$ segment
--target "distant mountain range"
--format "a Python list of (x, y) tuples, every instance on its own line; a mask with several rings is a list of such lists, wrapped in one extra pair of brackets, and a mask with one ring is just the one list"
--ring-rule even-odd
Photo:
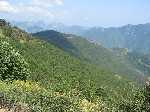
[(150, 53), (150, 23), (145, 24), (133, 25), (128, 25), (120, 27), (102, 28), (104, 27), (95, 27), (91, 28), (79, 26), (67, 26), (60, 23), (57, 23), (47, 24), (40, 21), (35, 23), (31, 22), (14, 22), (14, 24), (29, 32), (35, 33), (36, 32), (42, 31), (47, 29), (50, 30), (54, 30), (65, 33), (73, 34), (84, 37), (90, 41), (100, 44), (107, 48), (128, 48), (128, 51), (133, 52), (146, 53), (144, 54)]
[(141, 24), (139, 25), (127, 25), (122, 27), (114, 28), (92, 28), (87, 30), (83, 33), (79, 34), (80, 35), (89, 39), (89, 40), (93, 40), (100, 43), (106, 47), (109, 48), (129, 48), (127, 49), (131, 52), (149, 53), (150, 53), (150, 24)]

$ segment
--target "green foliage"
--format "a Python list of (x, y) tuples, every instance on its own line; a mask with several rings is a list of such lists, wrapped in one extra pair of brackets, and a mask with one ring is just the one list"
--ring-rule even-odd
[[(141, 77), (141, 75), (137, 70), (128, 60), (129, 59), (121, 58), (123, 57), (117, 55), (117, 53), (115, 53), (105, 48), (99, 44), (93, 43), (95, 42), (90, 42), (87, 40), (82, 38), (75, 35), (67, 34), (60, 33), (52, 30), (47, 30), (49, 31), (43, 31), (33, 34), (33, 36), (37, 36), (39, 38), (47, 41), (62, 49), (66, 51), (70, 54), (78, 58), (82, 61), (85, 61), (98, 66), (101, 69), (108, 69), (105, 71), (111, 71), (128, 78), (134, 80), (134, 81), (137, 80), (137, 77)], [(127, 53), (126, 51), (125, 55)]]
[(145, 86), (145, 87), (139, 89), (133, 92), (133, 96), (131, 97), (129, 98), (131, 99), (125, 100), (121, 100), (123, 101), (119, 104), (118, 105), (118, 110), (125, 112), (149, 112), (150, 110), (150, 83), (148, 82)]
[(22, 80), (26, 80), (28, 75), (29, 75), (29, 70), (27, 64), (21, 55), (15, 50), (13, 48), (10, 44), (4, 41), (0, 41), (0, 76), (2, 80), (7, 80), (5, 79), (11, 80), (18, 79)]
[[(80, 110), (78, 104), (75, 104), (78, 102), (73, 102), (73, 100), (67, 96), (57, 94), (47, 90), (40, 86), (38, 83), (29, 81), (23, 82), (25, 81), (13, 81), (12, 83), (8, 83), (0, 81), (0, 88), (1, 94), (4, 93), (5, 97), (4, 96), (5, 100), (9, 101), (14, 104), (17, 104), (18, 102), (22, 102), (21, 106), (25, 105), (27, 106), (29, 111), (32, 112), (80, 112)], [(12, 106), (11, 108), (13, 108)]]
[[(49, 43), (33, 38), (27, 42), (22, 44), (17, 40), (9, 40), (12, 44), (16, 46), (21, 52), (22, 50), (22, 55), (27, 59), (31, 69), (32, 74), (30, 77), (31, 80), (37, 81), (45, 87), (46, 89), (57, 92), (60, 94), (68, 94), (72, 93), (69, 98), (73, 98), (75, 100), (72, 95), (75, 95), (79, 97), (79, 99), (85, 99), (88, 105), (92, 105), (94, 103), (95, 105), (99, 104), (101, 106), (104, 102), (105, 106), (101, 108), (109, 107), (110, 111), (114, 106), (115, 109), (115, 104), (120, 101), (122, 96), (126, 96), (126, 93), (131, 94), (130, 89), (130, 85), (128, 81), (122, 77), (117, 76), (113, 73), (108, 70), (102, 70), (95, 66), (84, 62), (72, 56), (71, 56), (66, 52)], [(100, 102), (96, 100), (100, 98)], [(77, 103), (80, 104), (82, 103)]]
[(149, 112), (150, 110), (150, 82), (147, 82), (147, 83), (143, 91), (144, 100), (142, 106), (142, 111), (147, 112)]
[(150, 55), (149, 54), (145, 54), (134, 52), (130, 53), (128, 53), (128, 58), (130, 61), (137, 69), (141, 70), (144, 74), (148, 76), (150, 72)]

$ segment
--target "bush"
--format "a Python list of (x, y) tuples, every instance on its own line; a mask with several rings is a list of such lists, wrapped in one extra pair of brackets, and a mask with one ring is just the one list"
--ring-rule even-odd
[(39, 83), (30, 81), (25, 81), (27, 82), (16, 80), (18, 81), (12, 81), (12, 83), (9, 83), (4, 81), (0, 81), (0, 93), (3, 94), (4, 98), (8, 101), (8, 105), (9, 103), (13, 103), (13, 105), (15, 105), (19, 103), (23, 105), (21, 106), (26, 105), (29, 109), (30, 111), (28, 112), (80, 112), (80, 108), (79, 107), (73, 99), (67, 96), (63, 95), (56, 94), (51, 91), (50, 91), (39, 85)]
[(142, 106), (142, 111), (145, 112), (149, 112), (150, 110), (150, 83), (149, 80), (144, 88), (143, 94), (144, 96)]
[(5, 79), (12, 80), (26, 80), (28, 75), (29, 75), (29, 72), (28, 65), (25, 61), (23, 57), (17, 52), (19, 51), (14, 50), (12, 46), (8, 43), (6, 42), (0, 41), (0, 76), (1, 80), (7, 80)]

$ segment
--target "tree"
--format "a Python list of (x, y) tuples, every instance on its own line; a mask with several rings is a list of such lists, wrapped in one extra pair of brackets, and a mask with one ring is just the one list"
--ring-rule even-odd
[(29, 71), (28, 65), (22, 56), (14, 49), (13, 48), (10, 44), (4, 41), (0, 41), (0, 76), (1, 80), (5, 80), (7, 79), (12, 81), (13, 80), (26, 80), (30, 72)]

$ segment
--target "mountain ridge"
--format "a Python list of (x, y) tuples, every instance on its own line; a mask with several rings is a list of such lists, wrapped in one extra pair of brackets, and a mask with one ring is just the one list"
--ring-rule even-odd
[[(145, 53), (150, 53), (150, 46), (149, 48), (150, 41), (149, 36), (150, 38), (150, 23), (144, 23), (146, 24), (142, 24), (132, 25), (130, 24), (118, 27), (111, 27), (107, 28), (99, 27), (94, 27), (88, 28), (90, 27), (74, 26), (66, 26), (62, 24), (46, 25), (46, 27), (42, 26), (44, 27), (40, 30), (37, 29), (36, 32), (49, 29), (51, 30), (55, 30), (64, 33), (74, 34), (80, 36), (89, 40), (89, 41), (93, 41), (96, 43), (100, 44), (105, 47), (108, 48), (128, 48), (130, 52), (137, 52), (147, 54)], [(29, 26), (27, 26), (22, 25), (22, 28), (27, 30), (28, 27), (30, 28), (30, 24)], [(37, 28), (35, 27), (33, 28), (30, 29), (36, 30), (35, 29)], [(36, 26), (39, 24), (35, 24)], [(19, 27), (19, 22), (18, 25)], [(34, 27), (34, 24), (33, 25)]]

